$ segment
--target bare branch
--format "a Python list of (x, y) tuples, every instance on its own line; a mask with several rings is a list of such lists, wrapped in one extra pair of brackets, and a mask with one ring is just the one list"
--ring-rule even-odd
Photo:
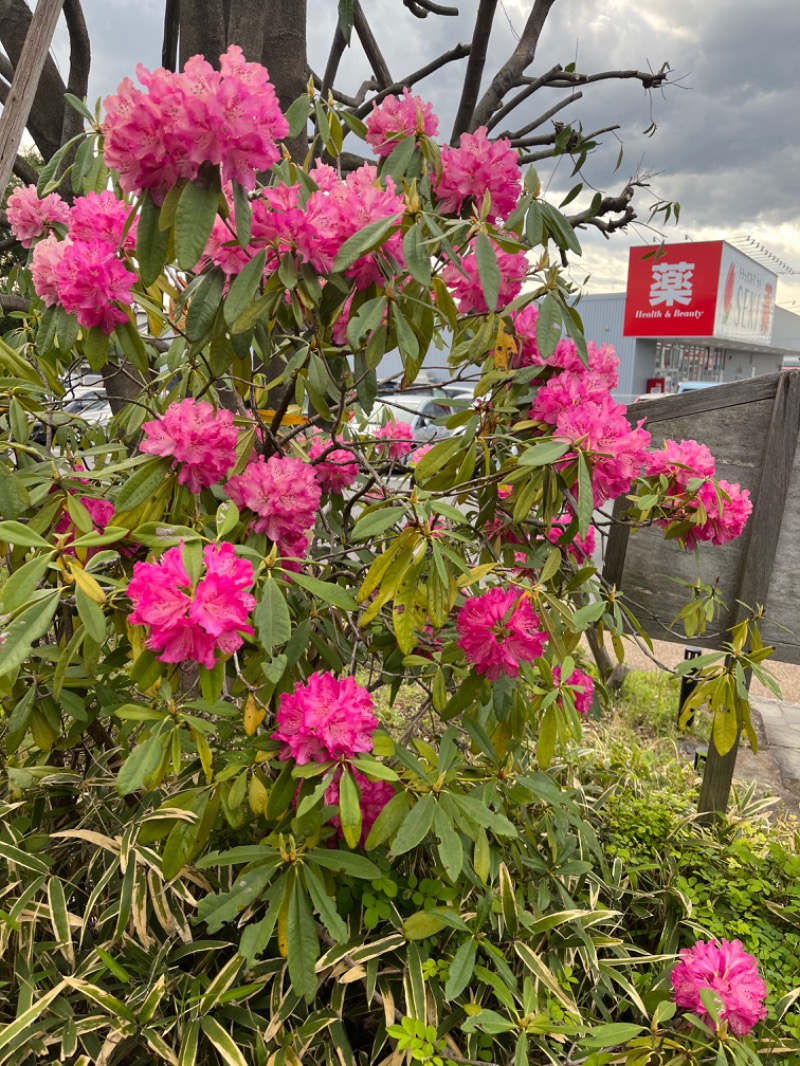
[[(636, 187), (643, 188), (648, 186), (644, 180), (630, 180), (618, 195), (603, 197), (598, 209), (594, 210), (590, 207), (567, 218), (568, 222), (575, 228), (581, 227), (589, 224), (594, 226), (598, 229), (607, 237), (612, 233), (625, 227), (636, 218), (636, 212), (631, 205)], [(604, 216), (619, 214), (619, 218), (608, 218)]]
[(28, 311), (30, 308), (30, 300), (18, 296), (0, 293), (0, 309), (4, 314), (12, 311)]
[(364, 118), (372, 109), (372, 105), (379, 103), (387, 96), (400, 94), (405, 87), (412, 87), (418, 82), (440, 69), (448, 63), (463, 59), (470, 54), (471, 46), (461, 43), (420, 69), (410, 74), (405, 78), (389, 86), (377, 93), (375, 97), (366, 103), (358, 106), (354, 113), (357, 117)]
[(487, 124), (500, 106), (504, 97), (534, 60), (539, 40), (548, 15), (555, 0), (535, 0), (534, 4), (516, 48), (509, 59), (495, 76), (477, 106), (470, 122), (470, 131)]
[(330, 90), (336, 77), (341, 59), (347, 45), (343, 34), (338, 23), (334, 34), (329, 55), (321, 85), (321, 93), (323, 98), (327, 98), (328, 91)]
[[(70, 64), (66, 91), (83, 101), (87, 96), (91, 61), (91, 48), (89, 34), (80, 0), (64, 0), (63, 12), (68, 27), (70, 43)], [(83, 129), (84, 121), (81, 115), (65, 102), (61, 138), (63, 144), (75, 136)]]
[(528, 134), (542, 125), (559, 112), (577, 100), (581, 99), (583, 94), (579, 92), (572, 94), (568, 97), (561, 100), (533, 121), (514, 133), (507, 133), (503, 135), (509, 137), (513, 145)]
[(522, 79), (517, 84), (524, 84), (523, 90), (495, 112), (495, 113), (487, 123), (487, 127), (491, 131), (511, 112), (540, 88), (549, 84), (552, 79), (564, 69), (561, 65), (557, 64), (546, 73), (536, 78)]
[(0, 52), (0, 76), (10, 85), (13, 80), (14, 72), (14, 67), (6, 55)]
[(180, 0), (165, 0), (164, 24), (162, 48), (162, 65), (167, 71), (175, 72), (178, 67), (178, 47), (180, 28)]
[(432, 0), (403, 0), (404, 5), (418, 18), (426, 18), (429, 13), (447, 16), (458, 16), (459, 12), (458, 8), (440, 5)]
[[(561, 71), (558, 77), (548, 78), (546, 84), (556, 88), (567, 88), (577, 85), (583, 85), (606, 80), (638, 80), (646, 90), (650, 90), (661, 87), (667, 81), (672, 68), (666, 61), (658, 72), (646, 72), (635, 70), (619, 70), (605, 71), (589, 75), (576, 72)], [(516, 84), (526, 86), (540, 79), (520, 78)]]
[(22, 181), (29, 185), (36, 185), (38, 181), (38, 175), (36, 171), (23, 157), (18, 154), (13, 165), (13, 173)]
[(451, 145), (457, 143), (462, 133), (474, 129), (471, 123), (477, 101), (498, 0), (480, 0), (473, 35), (470, 55), (459, 104), (450, 140)]
[(354, 0), (354, 26), (375, 75), (381, 88), (384, 89), (393, 83), (389, 69), (365, 16), (359, 0)]

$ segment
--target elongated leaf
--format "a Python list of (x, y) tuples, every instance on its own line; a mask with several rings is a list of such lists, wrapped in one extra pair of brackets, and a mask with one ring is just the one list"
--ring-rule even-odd
[(236, 321), (249, 307), (258, 291), (259, 285), (263, 277), (266, 256), (266, 252), (263, 248), (243, 269), (232, 283), (224, 304), (224, 318), (228, 326), (232, 326)]
[(407, 269), (413, 278), (427, 289), (431, 282), (431, 265), (430, 256), (425, 246), (420, 223), (416, 223), (409, 228), (404, 237), (403, 241), (404, 257)]
[(305, 589), (321, 600), (347, 611), (358, 611), (358, 606), (354, 598), (347, 591), (337, 584), (320, 580), (303, 573), (294, 573), (292, 577), (293, 582)]
[(334, 272), (341, 272), (346, 270), (362, 257), (382, 245), (388, 237), (396, 228), (400, 213), (384, 218), (368, 224), (347, 240), (340, 249), (333, 266)]
[(289, 974), (294, 992), (310, 1003), (317, 992), (317, 982), (315, 966), (319, 953), (319, 943), (310, 903), (303, 885), (298, 878), (294, 884), (289, 904), (287, 926), (288, 949), (287, 954)]
[(536, 444), (522, 452), (518, 459), (518, 465), (528, 467), (536, 467), (550, 464), (563, 457), (570, 448), (569, 441), (552, 440)]
[(205, 922), (210, 933), (216, 932), (224, 925), (235, 920), (241, 912), (262, 894), (273, 875), (273, 868), (256, 868), (245, 872), (236, 881), (230, 891), (217, 894), (209, 894), (201, 899), (198, 908), (198, 917)]
[(264, 586), (261, 599), (256, 609), (254, 619), (260, 643), (269, 654), (275, 647), (286, 643), (291, 638), (291, 618), (284, 594), (274, 580), (268, 579)]
[(139, 265), (142, 282), (146, 286), (152, 285), (160, 275), (164, 265), (169, 237), (169, 232), (159, 227), (160, 208), (156, 206), (148, 190), (144, 197), (138, 221), (136, 235), (136, 255)]
[(162, 483), (169, 472), (169, 461), (156, 456), (145, 461), (128, 479), (121, 488), (117, 496), (115, 503), (117, 514), (133, 510), (150, 498)]
[(311, 863), (304, 866), (304, 877), (313, 905), (326, 929), (337, 943), (344, 943), (349, 937), (347, 926), (337, 911), (335, 900), (329, 896), (322, 878)]
[(33, 604), (16, 617), (4, 632), (4, 641), (0, 658), (0, 676), (10, 673), (18, 668), (27, 656), (34, 641), (44, 636), (52, 622), (61, 599), (61, 590), (56, 590)]
[(186, 335), (190, 340), (198, 342), (205, 338), (212, 326), (221, 302), (226, 277), (220, 268), (214, 266), (203, 278), (191, 297), (185, 325)]
[(457, 998), (464, 990), (472, 979), (477, 953), (477, 945), (475, 939), (471, 937), (461, 943), (450, 965), (449, 975), (445, 988), (445, 994), (450, 1001)]
[(206, 1016), (200, 1019), (200, 1026), (205, 1036), (214, 1047), (222, 1060), (228, 1066), (248, 1066), (248, 1063), (232, 1036), (214, 1018)]
[(22, 523), (13, 520), (0, 522), (0, 541), (28, 547), (44, 547), (52, 550), (52, 545), (40, 535), (28, 526)]
[(119, 771), (116, 782), (117, 791), (124, 796), (129, 794), (145, 786), (146, 779), (160, 767), (164, 749), (159, 733), (155, 734), (142, 743), (136, 746), (126, 759)]
[(181, 270), (191, 271), (195, 268), (208, 242), (217, 214), (220, 194), (219, 175), (215, 173), (207, 180), (199, 179), (193, 182), (188, 182), (181, 193), (176, 210), (174, 231), (176, 255)]
[(432, 794), (428, 793), (419, 799), (404, 820), (391, 846), (391, 853), (396, 856), (403, 854), (415, 847), (425, 838), (432, 828), (436, 809), (436, 803)]
[(361, 879), (372, 880), (381, 877), (381, 871), (377, 865), (364, 857), (357, 854), (334, 849), (324, 849), (318, 848), (308, 853), (308, 858), (313, 860), (316, 864)]
[(482, 291), (489, 311), (496, 311), (498, 306), (501, 276), (496, 253), (493, 243), (485, 233), (479, 232), (475, 240), (475, 252)]

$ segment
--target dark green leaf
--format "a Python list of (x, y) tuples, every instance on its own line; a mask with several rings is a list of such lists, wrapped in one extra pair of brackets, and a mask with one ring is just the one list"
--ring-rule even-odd
[(391, 216), (368, 224), (347, 240), (340, 249), (333, 266), (333, 272), (342, 272), (346, 270), (362, 257), (382, 245), (392, 232), (396, 230), (400, 214), (396, 213)]
[(480, 282), (485, 301), (490, 311), (496, 311), (498, 306), (501, 276), (495, 248), (490, 238), (484, 232), (479, 232), (475, 240), (475, 252)]
[(56, 590), (33, 604), (16, 617), (4, 631), (4, 641), (0, 658), (0, 676), (10, 673), (18, 668), (26, 658), (34, 641), (44, 636), (51, 624), (61, 599), (61, 590)]
[(260, 283), (263, 277), (266, 257), (266, 252), (263, 248), (243, 269), (233, 281), (227, 296), (224, 301), (223, 312), (225, 320), (228, 326), (232, 326), (251, 304), (259, 288)]
[(408, 813), (395, 837), (391, 846), (391, 853), (396, 856), (403, 854), (417, 846), (429, 833), (433, 825), (436, 808), (436, 801), (431, 793), (427, 793), (419, 799), (415, 805)]
[(169, 238), (169, 232), (159, 227), (160, 208), (156, 206), (148, 190), (143, 199), (136, 232), (136, 255), (139, 265), (142, 282), (147, 286), (152, 285), (159, 276), (164, 266)]
[(196, 266), (207, 244), (216, 220), (220, 194), (219, 173), (215, 171), (204, 180), (205, 175), (192, 182), (188, 182), (181, 193), (176, 212), (174, 230), (176, 255), (179, 267), (183, 270), (192, 271)]
[(294, 993), (311, 1003), (317, 991), (317, 980), (315, 972), (315, 966), (319, 953), (319, 942), (310, 903), (303, 885), (298, 878), (293, 885), (288, 910), (287, 935), (287, 957), (289, 974)]
[(221, 302), (226, 277), (220, 268), (214, 267), (208, 273), (204, 275), (198, 287), (193, 292), (190, 298), (190, 303), (186, 318), (185, 329), (187, 337), (192, 341), (202, 341), (212, 326)]
[(473, 972), (476, 959), (477, 947), (476, 941), (471, 937), (461, 943), (450, 965), (449, 975), (445, 988), (445, 994), (448, 1000), (452, 1000), (458, 997), (464, 990), (472, 979)]
[(315, 597), (323, 601), (346, 611), (358, 611), (358, 605), (350, 593), (337, 584), (320, 580), (303, 573), (292, 573), (292, 581), (309, 592)]
[(169, 465), (168, 460), (158, 457), (153, 457), (144, 461), (122, 486), (117, 495), (115, 503), (115, 509), (117, 514), (132, 510), (149, 499), (163, 482), (169, 471)]

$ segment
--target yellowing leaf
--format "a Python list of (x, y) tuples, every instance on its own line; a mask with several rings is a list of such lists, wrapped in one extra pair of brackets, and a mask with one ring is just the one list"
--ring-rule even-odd
[(256, 732), (258, 727), (264, 719), (266, 712), (264, 708), (258, 705), (255, 698), (251, 692), (246, 699), (243, 712), (243, 723), (245, 732), (247, 736), (253, 736)]
[(495, 367), (503, 370), (507, 369), (517, 354), (517, 345), (513, 337), (506, 332), (503, 322), (501, 321), (498, 327), (493, 354), (493, 358)]

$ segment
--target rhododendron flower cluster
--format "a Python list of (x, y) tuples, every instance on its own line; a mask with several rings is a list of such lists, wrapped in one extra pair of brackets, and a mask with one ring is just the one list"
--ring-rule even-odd
[(255, 187), (257, 173), (268, 169), (281, 157), (277, 142), (288, 134), (288, 126), (265, 68), (257, 63), (245, 62), (242, 49), (232, 44), (220, 58), (219, 73), (200, 55), (189, 59), (182, 73), (172, 73), (162, 68), (152, 72), (140, 64), (136, 73), (145, 90), (140, 90), (126, 77), (115, 94), (105, 99), (106, 119), (103, 127), (106, 163), (119, 172), (121, 186), (127, 193), (138, 194), (147, 189), (159, 205), (169, 189), (180, 179), (195, 180), (203, 163), (221, 165), (223, 182), (235, 180), (250, 191)]
[(546, 643), (546, 635), (539, 625), (539, 621), (528, 600), (518, 589), (495, 587), (482, 594), (467, 599), (457, 618), (458, 643), (479, 674), (483, 674), (491, 680), (496, 680), (503, 674), (512, 677), (518, 676), (521, 662), (531, 663), (542, 654)]
[[(232, 477), (225, 486), (225, 491), (240, 510), (249, 509), (257, 516), (253, 526), (255, 532), (263, 532), (276, 544), (281, 555), (302, 558), (307, 550), (309, 542), (308, 532), (313, 527), (321, 498), (321, 490), (314, 467), (300, 459), (275, 455), (266, 460), (261, 456), (248, 464), (242, 474)], [(288, 569), (299, 569), (299, 563), (287, 564)]]
[(381, 158), (390, 155), (400, 138), (422, 133), (431, 138), (438, 134), (438, 118), (433, 112), (432, 104), (412, 94), (409, 88), (405, 86), (402, 97), (388, 96), (379, 104), (373, 103), (373, 111), (366, 120), (367, 134), (365, 139), (372, 147), (375, 154)]
[(585, 366), (570, 346), (571, 342), (563, 345), (557, 359), (570, 366), (554, 376), (538, 390), (529, 414), (530, 418), (549, 424), (553, 437), (567, 440), (573, 448), (562, 461), (564, 465), (573, 460), (577, 451), (581, 451), (589, 462), (595, 505), (617, 497), (628, 491), (646, 462), (651, 435), (642, 428), (644, 418), (633, 429), (627, 420), (624, 405), (614, 403), (608, 392), (610, 373), (616, 375), (615, 358), (608, 348), (594, 349), (592, 353), (598, 367)]
[(720, 1017), (736, 1036), (745, 1036), (768, 1014), (764, 1003), (767, 992), (765, 984), (759, 975), (757, 960), (745, 951), (741, 942), (722, 939), (718, 941), (698, 942), (691, 948), (680, 951), (681, 960), (671, 973), (675, 1002), (679, 1008), (691, 1011), (707, 1023), (712, 1023), (700, 996), (701, 989), (709, 989), (721, 999)]
[(373, 712), (373, 701), (369, 692), (357, 684), (353, 677), (337, 677), (329, 672), (313, 673), (304, 684), (297, 684), (291, 693), (282, 695), (276, 717), (276, 729), (272, 736), (284, 744), (279, 757), (285, 760), (291, 758), (299, 764), (343, 759), (348, 760), (372, 750), (372, 736), (379, 723)]
[(351, 452), (341, 448), (335, 448), (332, 441), (320, 434), (315, 434), (308, 453), (313, 466), (314, 473), (323, 492), (341, 493), (353, 484), (358, 476), (359, 467)]
[(657, 524), (665, 527), (676, 521), (691, 521), (692, 525), (681, 535), (686, 547), (693, 547), (697, 542), (708, 541), (718, 545), (726, 543), (740, 535), (752, 510), (749, 491), (721, 479), (714, 481), (715, 461), (707, 447), (693, 440), (676, 441), (667, 440), (663, 448), (652, 452), (647, 458), (645, 476), (657, 478), (664, 477), (668, 478), (667, 497), (661, 505), (668, 516), (657, 520)]
[(54, 224), (66, 225), (69, 220), (70, 211), (68, 206), (57, 193), (51, 193), (40, 199), (34, 185), (16, 188), (8, 198), (6, 211), (9, 225), (14, 236), (25, 248), (30, 248), (36, 239), (40, 237)]
[(410, 424), (403, 421), (390, 419), (384, 426), (378, 428), (374, 433), (374, 439), (379, 442), (376, 450), (381, 457), (385, 457), (392, 461), (398, 460), (410, 452), (413, 445), (413, 430)]
[(194, 493), (219, 482), (235, 464), (238, 433), (230, 411), (223, 409), (215, 410), (209, 402), (186, 399), (170, 405), (160, 418), (144, 423), (142, 429), (146, 436), (139, 448), (144, 452), (173, 459), (173, 468), (178, 468), (178, 483), (186, 486)]
[[(101, 534), (106, 528), (110, 521), (115, 509), (113, 503), (107, 500), (103, 500), (85, 496), (80, 496), (79, 501), (88, 513), (92, 521), (94, 531)], [(73, 543), (76, 537), (76, 529), (66, 506), (52, 532), (58, 536), (69, 534), (61, 546), (60, 550), (74, 553)], [(85, 549), (87, 559), (101, 549), (97, 547), (92, 547)], [(74, 490), (69, 489), (70, 495), (74, 495)]]
[(501, 138), (493, 142), (489, 140), (486, 127), (480, 127), (473, 133), (462, 133), (459, 147), (443, 147), (441, 152), (442, 172), (436, 191), (440, 211), (459, 213), (467, 199), (471, 198), (475, 209), (480, 210), (485, 194), (489, 193), (491, 200), (490, 215), (505, 220), (515, 208), (520, 194), (521, 175), (517, 152), (511, 148), (509, 139)]
[[(459, 311), (463, 314), (485, 313), (489, 311), (478, 269), (477, 256), (471, 252), (462, 256), (461, 269), (451, 263), (446, 266), (442, 275), (454, 298), (458, 303)], [(509, 253), (496, 248), (500, 279), (498, 306), (502, 307), (512, 301), (519, 295), (529, 267), (525, 252)]]
[[(115, 254), (115, 249), (103, 240), (85, 241), (65, 240), (54, 273), (58, 301), (69, 314), (75, 315), (79, 324), (85, 328), (98, 327), (106, 334), (112, 333), (118, 324), (130, 321), (129, 315), (118, 305), (132, 305), (132, 287), (137, 278)], [(45, 291), (50, 292), (50, 285), (45, 281)]]
[[(118, 324), (129, 321), (129, 315), (120, 305), (130, 306), (132, 302), (132, 287), (137, 278), (118, 257), (118, 248), (129, 207), (108, 191), (77, 198), (71, 210), (55, 193), (39, 201), (32, 186), (15, 191), (9, 201), (9, 219), (16, 214), (20, 228), (13, 231), (26, 248), (46, 229), (46, 218), (68, 225), (68, 237), (60, 242), (53, 233), (37, 243), (32, 251), (31, 274), (36, 292), (48, 307), (59, 304), (85, 328), (97, 327), (109, 335)], [(18, 196), (16, 213), (11, 208), (11, 200)]]
[[(586, 562), (591, 560), (596, 549), (596, 534), (594, 526), (589, 526), (586, 534), (583, 538), (578, 534), (574, 535), (566, 546), (568, 554), (578, 563), (582, 565)], [(547, 539), (554, 545), (558, 546), (573, 518), (569, 514), (558, 518), (546, 533)]]
[[(591, 709), (594, 695), (594, 682), (591, 676), (575, 667), (569, 677), (563, 680), (563, 686), (570, 689), (575, 703), (575, 707), (579, 714), (584, 715)], [(562, 686), (562, 668), (556, 665), (553, 669), (553, 680), (557, 686)]]
[[(353, 770), (353, 775), (360, 792), (360, 804), (362, 820), (362, 828), (360, 842), (363, 848), (366, 842), (369, 833), (382, 810), (395, 794), (395, 789), (389, 782), (381, 780), (371, 781), (357, 770)], [(325, 803), (330, 806), (339, 806), (339, 782), (340, 776), (338, 772), (334, 780), (325, 792), (324, 797)], [(340, 829), (341, 823), (340, 815), (334, 815), (331, 819), (331, 824)]]
[(149, 630), (147, 645), (162, 662), (175, 663), (194, 661), (210, 669), (214, 668), (216, 652), (229, 656), (243, 644), (243, 635), (255, 632), (246, 620), (257, 602), (249, 592), (254, 577), (251, 562), (237, 557), (231, 544), (208, 545), (203, 552), (205, 574), (194, 587), (184, 566), (184, 544), (167, 550), (157, 562), (136, 562), (127, 592), (134, 605), (134, 610), (129, 617), (130, 624), (147, 626)]

